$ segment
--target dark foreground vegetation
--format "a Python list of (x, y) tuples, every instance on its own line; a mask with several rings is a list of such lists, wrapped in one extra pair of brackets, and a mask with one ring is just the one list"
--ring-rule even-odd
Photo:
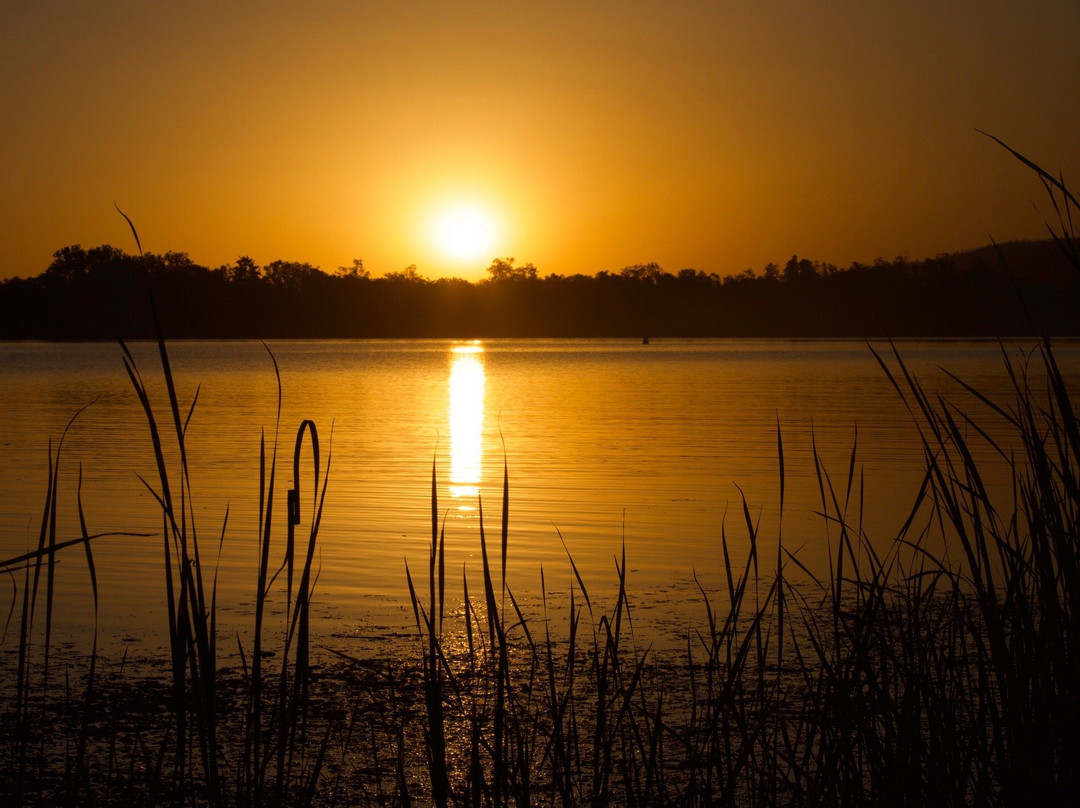
[[(508, 476), (494, 535), (480, 534), (481, 568), (469, 572), (463, 610), (445, 604), (442, 530), (433, 477), (430, 560), (427, 569), (406, 572), (417, 633), (394, 660), (360, 660), (332, 650), (315, 666), (308, 617), (316, 545), (330, 463), (311, 421), (298, 425), (293, 460), (294, 489), (278, 502), (276, 437), (261, 448), (259, 556), (253, 571), (254, 628), (235, 668), (222, 667), (217, 645), (211, 541), (194, 533), (184, 443), (187, 416), (172, 388), (166, 345), (158, 341), (169, 400), (156, 409), (129, 354), (126, 365), (146, 416), (159, 477), (147, 486), (161, 505), (163, 569), (171, 648), (163, 680), (102, 674), (95, 636), (84, 667), (60, 669), (50, 647), (53, 572), (60, 555), (84, 553), (97, 600), (92, 532), (62, 537), (56, 522), (58, 447), (53, 455), (37, 550), (1, 563), (18, 585), (7, 637), (16, 637), (0, 715), (0, 799), (4, 804), (591, 805), (599, 806), (1072, 805), (1080, 785), (1080, 422), (1048, 339), (1021, 363), (1002, 357), (1015, 384), (1012, 402), (991, 402), (972, 390), (966, 404), (929, 396), (895, 353), (877, 357), (913, 416), (913, 437), (924, 449), (925, 475), (908, 519), (884, 546), (859, 530), (862, 498), (856, 450), (846, 471), (835, 476), (815, 460), (831, 570), (816, 578), (785, 545), (784, 536), (759, 536), (747, 505), (742, 513), (749, 554), (732, 558), (725, 525), (718, 526), (728, 582), (721, 597), (701, 596), (704, 627), (686, 638), (685, 653), (662, 657), (635, 643), (628, 595), (622, 583), (615, 604), (602, 610), (580, 577), (565, 599), (527, 614), (504, 583), (510, 533)], [(985, 484), (990, 461), (1010, 470), (1013, 490), (1001, 501)], [(777, 430), (780, 515), (786, 478), (782, 433)], [(990, 421), (1007, 428), (1012, 444), (993, 442)], [(271, 619), (266, 606), (269, 598), (285, 605), (283, 617)], [(1061, 246), (1076, 244), (1070, 229)]]
[(214, 270), (197, 265), (184, 253), (129, 255), (113, 247), (64, 247), (40, 276), (0, 282), (0, 339), (74, 340), (154, 337), (145, 299), (152, 289), (166, 333), (173, 338), (576, 337), (982, 337), (1079, 334), (1080, 282), (1052, 241), (1013, 243), (919, 261), (900, 258), (841, 269), (794, 256), (785, 264), (723, 278), (688, 268), (672, 274), (651, 263), (590, 276), (540, 275), (535, 267), (497, 258), (484, 282), (423, 278), (411, 267), (386, 277), (369, 278), (360, 261), (331, 275), (305, 263), (276, 261), (262, 268), (247, 257)]
[[(15, 583), (0, 706), (0, 803), (15, 805), (640, 805), (1064, 805), (1080, 784), (1080, 424), (1048, 343), (1027, 362), (1010, 366), (1016, 398), (1004, 408), (973, 393), (968, 408), (927, 396), (896, 354), (880, 361), (911, 410), (927, 473), (907, 521), (884, 547), (859, 531), (862, 496), (856, 455), (837, 478), (816, 462), (831, 570), (815, 579), (778, 536), (759, 536), (747, 503), (740, 518), (750, 553), (735, 559), (723, 523), (718, 528), (728, 585), (718, 597), (701, 592), (702, 628), (686, 637), (685, 653), (655, 654), (636, 640), (622, 557), (618, 598), (602, 610), (580, 576), (568, 594), (529, 612), (504, 583), (510, 535), (508, 477), (494, 536), (479, 532), (481, 567), (467, 572), (464, 608), (444, 602), (443, 532), (432, 478), (430, 563), (406, 574), (417, 633), (395, 639), (385, 658), (363, 659), (319, 645), (308, 629), (316, 544), (329, 466), (314, 424), (304, 421), (297, 433), (293, 470), (297, 485), (281, 503), (276, 497), (276, 440), (262, 450), (259, 551), (252, 570), (254, 625), (248, 640), (218, 636), (211, 557), (219, 535), (195, 536), (183, 449), (186, 415), (174, 396), (156, 411), (129, 356), (131, 377), (145, 408), (160, 475), (149, 487), (163, 508), (162, 595), (168, 605), (170, 651), (160, 660), (102, 660), (95, 635), (78, 662), (52, 648), (52, 580), (59, 559), (84, 554), (96, 603), (95, 534), (61, 535), (56, 519), (58, 447), (52, 460), (38, 549), (1, 563)], [(1013, 473), (1013, 496), (996, 501), (984, 486), (986, 425), (1003, 418), (1022, 451), (991, 444)], [(782, 434), (777, 431), (780, 510), (786, 477)]]

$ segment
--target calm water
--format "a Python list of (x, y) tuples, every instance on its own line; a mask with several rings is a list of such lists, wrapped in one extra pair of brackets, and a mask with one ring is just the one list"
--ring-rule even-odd
[[(747, 551), (740, 488), (771, 547), (775, 547), (779, 496), (777, 423), (783, 434), (787, 484), (782, 536), (804, 562), (819, 569), (828, 551), (811, 457), (811, 435), (837, 483), (845, 476), (857, 424), (859, 465), (865, 475), (864, 530), (883, 547), (896, 532), (919, 486), (920, 457), (910, 417), (864, 343), (854, 341), (722, 341), (491, 341), (271, 342), (282, 378), (277, 524), (283, 526), (285, 491), (291, 485), (293, 444), (300, 422), (312, 418), (333, 457), (320, 540), (319, 618), (324, 634), (373, 638), (409, 620), (405, 564), (423, 578), (430, 539), (430, 480), (434, 461), (447, 540), (447, 568), (479, 589), (479, 501), (488, 535), (497, 538), (504, 461), (510, 475), (510, 583), (528, 604), (539, 600), (542, 565), (549, 594), (564, 599), (571, 580), (568, 549), (594, 594), (610, 592), (623, 542), (642, 632), (678, 636), (702, 616), (693, 575), (708, 588), (720, 588), (725, 577), (719, 542), (723, 524), (740, 563)], [(81, 466), (83, 507), (90, 532), (160, 532), (160, 514), (138, 475), (157, 485), (147, 425), (114, 344), (0, 344), (0, 554), (7, 559), (37, 544), (50, 450), (81, 407), (64, 441), (60, 469), (60, 511), (67, 538), (77, 535), (76, 487)], [(271, 358), (258, 342), (172, 343), (173, 368), (184, 407), (200, 392), (187, 435), (193, 493), (205, 564), (213, 558), (229, 508), (220, 561), (219, 598), (225, 629), (247, 625), (254, 582), (260, 434), (273, 441), (277, 391)], [(97, 539), (104, 642), (160, 643), (165, 620), (161, 538)], [(926, 387), (965, 399), (941, 367), (997, 398), (1008, 392), (999, 347), (996, 343), (908, 342), (899, 347)], [(60, 622), (78, 632), (90, 624), (88, 575), (82, 552), (65, 553), (59, 576)], [(163, 426), (169, 421), (155, 346), (139, 343), (133, 350), (155, 398)], [(1080, 343), (1065, 343), (1057, 356), (1069, 379), (1080, 369)], [(305, 525), (309, 516), (310, 460), (306, 449), (301, 466)], [(3, 607), (17, 583), (8, 579)]]

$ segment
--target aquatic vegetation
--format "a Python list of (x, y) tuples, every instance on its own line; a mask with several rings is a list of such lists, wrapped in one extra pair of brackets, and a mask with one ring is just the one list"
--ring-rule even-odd
[[(823, 529), (832, 557), (830, 574), (814, 577), (780, 536), (762, 536), (745, 500), (739, 517), (747, 542), (735, 545), (719, 524), (727, 587), (719, 596), (701, 589), (703, 626), (687, 637), (684, 654), (658, 653), (637, 643), (624, 556), (617, 560), (618, 590), (612, 606), (602, 609), (568, 554), (574, 587), (557, 603), (544, 598), (541, 613), (529, 614), (505, 581), (510, 558), (510, 470), (505, 471), (496, 542), (491, 542), (480, 510), (480, 570), (462, 570), (464, 603), (446, 602), (445, 538), (432, 467), (431, 542), (425, 581), (405, 570), (417, 641), (400, 640), (385, 660), (363, 660), (336, 650), (313, 666), (308, 607), (316, 576), (315, 550), (327, 480), (313, 423), (300, 424), (292, 468), (297, 481), (306, 437), (314, 468), (308, 540), (296, 542), (301, 493), (287, 497), (284, 542), (275, 519), (276, 437), (260, 446), (260, 519), (252, 647), (239, 646), (240, 670), (223, 667), (216, 656), (215, 583), (196, 537), (183, 449), (187, 420), (170, 393), (175, 446), (168, 450), (133, 361), (129, 371), (142, 396), (161, 478), (150, 489), (162, 509), (164, 587), (169, 607), (170, 659), (167, 678), (146, 678), (129, 667), (103, 677), (94, 639), (86, 671), (50, 674), (49, 581), (57, 554), (85, 549), (96, 598), (92, 534), (61, 542), (54, 517), (57, 491), (49, 486), (38, 550), (3, 563), (20, 584), (18, 675), (2, 717), (3, 794), (16, 804), (46, 800), (236, 804), (433, 804), (780, 805), (900, 803), (1011, 804), (1035, 794), (1051, 802), (1074, 790), (1079, 752), (1072, 732), (1080, 705), (1076, 666), (1080, 572), (1080, 426), (1048, 343), (1018, 364), (1005, 357), (1016, 396), (1008, 405), (973, 394), (967, 407), (926, 394), (898, 354), (874, 354), (908, 406), (925, 455), (925, 476), (904, 526), (883, 546), (860, 527), (864, 504), (856, 445), (844, 474), (835, 478), (815, 454)], [(1002, 502), (987, 483), (987, 452), (1008, 468), (1014, 486)], [(285, 601), (285, 619), (271, 644), (264, 623), (271, 591)], [(1016, 453), (990, 437), (989, 418), (1010, 425), (1024, 450)], [(786, 469), (782, 431), (777, 427), (779, 510), (783, 514)]]
[[(814, 450), (813, 462), (830, 570), (824, 575), (807, 568), (782, 534), (788, 464), (779, 423), (776, 432), (779, 525), (775, 536), (762, 536), (745, 498), (739, 516), (746, 542), (730, 542), (726, 520), (717, 526), (727, 585), (719, 596), (700, 588), (703, 625), (687, 636), (683, 654), (660, 653), (637, 643), (625, 553), (616, 562), (618, 587), (612, 606), (603, 609), (567, 553), (573, 587), (551, 604), (541, 572), (542, 610), (531, 614), (506, 583), (511, 532), (509, 467), (504, 465), (497, 545), (491, 541), (479, 502), (480, 570), (463, 569), (463, 601), (448, 605), (445, 536), (432, 464), (430, 549), (425, 580), (404, 570), (416, 636), (400, 639), (385, 659), (361, 659), (313, 643), (309, 608), (317, 576), (316, 547), (328, 479), (314, 422), (302, 421), (297, 432), (282, 542), (276, 486), (278, 432), (260, 441), (259, 515), (252, 646), (238, 642), (239, 669), (222, 667), (217, 652), (216, 581), (196, 529), (185, 440), (195, 401), (183, 412), (172, 379), (166, 342), (158, 338), (158, 355), (168, 395), (164, 429), (131, 353), (122, 345), (127, 372), (143, 409), (159, 477), (145, 486), (161, 508), (164, 596), (168, 605), (169, 655), (164, 678), (120, 668), (104, 677), (94, 632), (85, 670), (55, 673), (51, 650), (53, 581), (58, 554), (84, 551), (95, 608), (99, 598), (93, 546), (79, 500), (80, 536), (62, 540), (56, 517), (63, 436), (51, 456), (37, 549), (0, 563), (14, 585), (8, 625), (17, 617), (17, 643), (2, 664), (13, 669), (0, 710), (0, 797), (6, 803), (368, 805), (504, 806), (509, 805), (966, 805), (1063, 804), (1080, 785), (1080, 422), (1048, 339), (1018, 361), (1002, 351), (1013, 398), (997, 402), (958, 380), (970, 396), (963, 403), (927, 393), (896, 351), (871, 351), (910, 413), (926, 472), (906, 520), (884, 541), (863, 531), (865, 503), (856, 442), (843, 475), (833, 475)], [(1068, 189), (1037, 168), (1060, 213), (1057, 238), (1080, 273)], [(301, 464), (307, 444), (313, 469), (310, 503), (301, 500)], [(987, 481), (1003, 467), (1010, 484), (1004, 494)], [(280, 624), (269, 625), (269, 603), (285, 604)], [(306, 506), (307, 542), (294, 534)]]

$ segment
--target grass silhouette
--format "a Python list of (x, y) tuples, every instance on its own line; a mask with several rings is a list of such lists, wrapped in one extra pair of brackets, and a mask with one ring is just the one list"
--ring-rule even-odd
[[(260, 441), (259, 526), (252, 646), (238, 644), (239, 670), (222, 669), (217, 652), (216, 581), (196, 527), (184, 437), (196, 400), (183, 410), (172, 382), (167, 345), (159, 336), (158, 357), (168, 393), (162, 420), (128, 348), (121, 343), (126, 369), (145, 416), (158, 478), (144, 483), (161, 509), (163, 566), (169, 630), (168, 680), (159, 691), (119, 675), (102, 681), (95, 630), (84, 680), (74, 686), (51, 671), (53, 581), (58, 554), (84, 550), (95, 607), (99, 598), (91, 535), (79, 508), (81, 535), (62, 541), (56, 518), (63, 435), (51, 454), (37, 549), (0, 563), (17, 585), (10, 610), (18, 626), (17, 675), (0, 714), (0, 796), (8, 804), (412, 805), (461, 806), (556, 805), (984, 805), (1061, 804), (1078, 792), (1080, 772), (1080, 423), (1048, 339), (1017, 362), (1002, 352), (1014, 395), (1005, 405), (968, 386), (964, 403), (928, 394), (897, 351), (870, 351), (909, 410), (925, 473), (906, 520), (885, 548), (860, 528), (864, 504), (856, 445), (844, 474), (835, 477), (813, 451), (823, 530), (830, 549), (829, 574), (816, 577), (785, 545), (782, 532), (786, 470), (782, 431), (776, 428), (780, 525), (775, 536), (761, 536), (744, 498), (741, 512), (747, 557), (735, 558), (726, 523), (720, 525), (727, 588), (717, 597), (700, 590), (704, 627), (688, 635), (683, 655), (656, 654), (635, 638), (625, 554), (617, 561), (618, 592), (611, 609), (601, 610), (568, 554), (574, 584), (562, 601), (550, 603), (541, 571), (542, 611), (530, 615), (507, 584), (510, 476), (504, 468), (497, 546), (489, 541), (481, 502), (479, 585), (463, 570), (464, 601), (459, 611), (446, 604), (445, 536), (432, 466), (431, 541), (425, 580), (404, 571), (417, 637), (385, 666), (331, 650), (335, 665), (313, 666), (309, 606), (317, 578), (316, 547), (328, 477), (315, 424), (304, 420), (297, 431), (282, 542), (275, 497), (278, 433)], [(1055, 238), (1080, 272), (1071, 213), (1076, 201), (1061, 182), (1017, 154), (1040, 177), (1058, 214)], [(1012, 486), (1003, 499), (986, 483), (993, 463), (1005, 466)], [(270, 597), (285, 601), (284, 630), (274, 634), (265, 624)], [(301, 502), (300, 475), (306, 444), (312, 467), (311, 501)], [(162, 712), (133, 715), (139, 694), (166, 702)], [(307, 508), (307, 541), (294, 535)]]

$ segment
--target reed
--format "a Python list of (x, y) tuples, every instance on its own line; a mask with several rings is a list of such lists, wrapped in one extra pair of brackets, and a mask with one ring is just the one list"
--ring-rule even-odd
[[(1018, 364), (1002, 351), (1015, 396), (1012, 404), (995, 403), (967, 385), (968, 404), (928, 395), (894, 348), (891, 360), (870, 349), (910, 411), (925, 458), (925, 475), (906, 520), (884, 545), (864, 533), (861, 517), (865, 507), (856, 436), (845, 474), (835, 481), (814, 449), (814, 465), (832, 566), (824, 579), (813, 574), (782, 542), (785, 472), (782, 433), (777, 429), (780, 526), (774, 570), (764, 570), (762, 538), (746, 501), (741, 502), (748, 554), (742, 566), (734, 563), (725, 525), (720, 526), (720, 544), (727, 575), (726, 604), (718, 609), (702, 589), (707, 629), (688, 639), (686, 658), (676, 679), (648, 677), (650, 654), (627, 650), (623, 626), (632, 624), (622, 559), (616, 562), (619, 588), (613, 610), (596, 618), (586, 586), (569, 558), (593, 630), (582, 655), (577, 654), (583, 612), (572, 590), (566, 656), (549, 630), (546, 594), (542, 641), (530, 630), (527, 617), (496, 602), (483, 530), (481, 538), (488, 644), (477, 652), (469, 632), (469, 656), (458, 675), (442, 666), (448, 661), (431, 622), (417, 621), (428, 647), (428, 665), (439, 659), (440, 683), (455, 683), (455, 699), (428, 690), (440, 727), (454, 724), (449, 706), (469, 703), (468, 764), (458, 784), (439, 782), (440, 801), (457, 795), (459, 804), (501, 804), (534, 802), (540, 781), (548, 804), (709, 805), (1021, 804), (1032, 798), (1058, 805), (1076, 792), (1080, 748), (1075, 736), (1080, 681), (1076, 665), (1080, 483), (1080, 434), (1069, 391), (1047, 340)], [(1055, 203), (1060, 229), (1054, 236), (1069, 256), (1076, 256), (1071, 210), (1076, 201), (1061, 182), (1034, 166)], [(1003, 462), (1012, 489), (1002, 496), (987, 482), (997, 461)], [(508, 665), (508, 626), (519, 629), (517, 665)], [(504, 479), (503, 541), (505, 566), (507, 485)], [(477, 703), (487, 704), (486, 723), (477, 719)], [(454, 771), (440, 761), (438, 777)]]
[[(672, 673), (663, 660), (634, 649), (624, 558), (616, 561), (619, 588), (611, 612), (595, 614), (588, 590), (569, 559), (577, 584), (564, 643), (552, 638), (546, 598), (540, 635), (505, 587), (508, 604), (499, 601), (481, 531), (484, 607), (465, 609), (466, 633), (473, 620), (486, 629), (486, 645), (469, 641), (467, 658), (457, 661), (441, 646), (443, 623), (423, 618), (416, 623), (424, 640), (428, 720), (442, 728), (430, 786), (446, 804), (823, 805), (905, 804), (1014, 805), (1034, 795), (1054, 805), (1074, 793), (1079, 752), (1072, 733), (1078, 707), (1075, 646), (1078, 568), (1076, 420), (1048, 345), (1036, 357), (1047, 372), (1045, 396), (1025, 372), (1014, 372), (1016, 401), (1009, 409), (975, 396), (1012, 429), (1024, 456), (1016, 457), (954, 402), (928, 397), (897, 353), (882, 368), (911, 407), (926, 454), (926, 477), (899, 532), (881, 548), (862, 528), (863, 486), (855, 442), (845, 475), (836, 480), (815, 453), (823, 520), (834, 558), (830, 575), (818, 579), (776, 537), (776, 569), (764, 571), (763, 544), (747, 502), (741, 503), (748, 550), (744, 563), (735, 562), (725, 526), (719, 543), (728, 573), (726, 603), (720, 608), (701, 590), (707, 628), (689, 639), (684, 662)], [(998, 502), (973, 442), (984, 441), (1006, 464), (1014, 487)], [(442, 535), (433, 547), (430, 592), (435, 592)], [(579, 654), (580, 628), (586, 618), (593, 630)], [(781, 491), (785, 475), (782, 436), (778, 433)], [(944, 536), (960, 554), (956, 559), (941, 549)]]
[[(309, 740), (310, 604), (316, 580), (315, 551), (328, 478), (329, 458), (322, 469), (317, 427), (310, 420), (300, 423), (294, 454), (294, 486), (288, 496), (287, 536), (278, 569), (270, 576), (273, 498), (277, 440), (276, 426), (266, 479), (267, 451), (265, 437), (260, 444), (260, 507), (254, 644), (250, 671), (244, 648), (237, 637), (243, 672), (240, 686), (247, 694), (243, 736), (223, 747), (220, 735), (228, 722), (218, 695), (221, 687), (217, 649), (216, 576), (204, 578), (216, 566), (204, 563), (191, 495), (190, 470), (185, 440), (198, 395), (182, 410), (165, 341), (155, 315), (158, 356), (167, 394), (164, 428), (130, 348), (120, 341), (124, 366), (146, 419), (157, 475), (156, 484), (139, 477), (162, 512), (163, 589), (167, 606), (170, 681), (167, 725), (143, 727), (130, 754), (127, 785), (142, 781), (139, 801), (213, 804), (308, 804), (313, 797), (327, 751), (331, 729), (326, 724), (320, 743)], [(61, 541), (57, 511), (63, 442), (82, 410), (78, 411), (64, 431), (54, 453), (50, 445), (45, 503), (36, 550), (0, 562), (13, 581), (12, 616), (19, 596), (16, 573), (22, 576), (13, 703), (4, 715), (5, 770), (0, 795), (14, 804), (97, 801), (103, 796), (91, 777), (88, 759), (93, 717), (99, 708), (97, 626), (99, 591), (92, 542), (103, 537), (150, 538), (148, 534), (117, 532), (90, 534), (82, 508), (81, 467), (76, 495), (81, 536)], [(61, 698), (51, 672), (54, 584), (59, 552), (80, 546), (84, 549), (93, 601), (94, 629), (82, 698), (75, 698), (67, 681)], [(277, 687), (266, 689), (264, 620), (266, 600), (282, 572), (286, 606), (279, 667), (272, 674)], [(313, 469), (308, 540), (298, 544), (293, 535), (301, 522), (300, 465), (305, 435), (309, 438)], [(58, 737), (50, 717), (58, 711), (80, 716), (73, 741)], [(107, 771), (123, 780), (115, 760), (117, 736), (110, 735)], [(227, 509), (218, 540), (218, 553), (226, 538)], [(73, 752), (58, 753), (62, 741), (71, 744)]]
[[(875, 354), (910, 408), (926, 458), (926, 474), (905, 522), (883, 546), (865, 533), (857, 441), (839, 478), (814, 453), (825, 539), (832, 548), (830, 574), (815, 578), (779, 535), (761, 536), (749, 501), (737, 513), (745, 537), (736, 544), (722, 520), (718, 551), (727, 574), (723, 593), (700, 592), (704, 627), (688, 636), (681, 659), (637, 646), (625, 554), (614, 560), (617, 587), (611, 607), (602, 610), (568, 553), (571, 589), (561, 604), (544, 595), (540, 615), (529, 615), (506, 582), (511, 530), (509, 473), (505, 468), (495, 553), (481, 507), (479, 585), (466, 569), (461, 617), (446, 606), (445, 528), (439, 511), (436, 468), (432, 466), (431, 543), (425, 583), (406, 573), (419, 643), (414, 669), (407, 656), (374, 674), (343, 653), (337, 689), (322, 689), (311, 668), (310, 599), (316, 577), (315, 545), (327, 483), (314, 424), (301, 424), (294, 452), (294, 480), (308, 451), (313, 469), (307, 542), (289, 538), (299, 521), (299, 485), (286, 500), (286, 538), (274, 540), (276, 440), (262, 442), (254, 639), (250, 649), (238, 642), (241, 672), (226, 681), (214, 655), (215, 583), (197, 580), (196, 551), (188, 482), (161, 481), (153, 489), (168, 528), (162, 554), (172, 642), (168, 724), (146, 729), (137, 746), (118, 751), (114, 734), (105, 766), (91, 754), (91, 716), (101, 700), (94, 639), (85, 684), (72, 687), (48, 673), (48, 654), (34, 668), (34, 631), (49, 637), (49, 565), (58, 553), (84, 547), (95, 593), (94, 537), (83, 522), (78, 539), (54, 539), (56, 482), (50, 482), (39, 548), (4, 564), (22, 578), (19, 675), (3, 751), (12, 773), (3, 787), (14, 802), (127, 800), (235, 804), (638, 805), (862, 805), (876, 802), (1010, 805), (1034, 793), (1052, 803), (1073, 792), (1080, 753), (1070, 732), (1080, 709), (1075, 661), (1080, 577), (1077, 524), (1080, 501), (1077, 424), (1066, 386), (1045, 344), (1019, 367), (1007, 359), (1017, 398), (1008, 406), (974, 395), (980, 414), (926, 393), (898, 354)], [(48, 702), (70, 713), (71, 754), (50, 775)], [(279, 661), (268, 671), (266, 602), (275, 585), (287, 605)], [(1002, 502), (987, 481), (986, 453), (976, 443), (995, 451), (1014, 482)], [(989, 417), (1014, 430), (1018, 452), (992, 434)], [(780, 512), (787, 471), (778, 427)], [(343, 692), (371, 704), (340, 706)], [(59, 451), (50, 460), (49, 479), (55, 481)], [(239, 707), (240, 731), (228, 720)]]
[[(479, 502), (480, 570), (464, 569), (461, 610), (447, 605), (446, 526), (438, 501), (438, 468), (432, 463), (427, 581), (405, 571), (417, 642), (382, 664), (329, 649), (339, 665), (314, 666), (310, 607), (318, 574), (316, 551), (328, 480), (315, 424), (304, 420), (297, 431), (283, 527), (275, 516), (281, 380), (271, 352), (280, 400), (273, 435), (261, 437), (252, 645), (236, 639), (240, 671), (223, 669), (217, 653), (216, 584), (196, 529), (185, 440), (196, 400), (181, 408), (164, 338), (156, 343), (167, 395), (161, 420), (131, 352), (121, 343), (126, 368), (146, 420), (158, 478), (143, 482), (162, 512), (162, 570), (170, 639), (167, 717), (124, 734), (124, 716), (107, 704), (94, 631), (84, 678), (74, 683), (52, 672), (52, 606), (57, 556), (83, 548), (96, 612), (99, 594), (93, 544), (101, 535), (88, 531), (78, 488), (79, 535), (64, 539), (56, 516), (64, 434), (49, 454), (45, 502), (36, 548), (0, 563), (14, 583), (11, 612), (18, 627), (14, 686), (0, 723), (0, 799), (10, 804), (143, 803), (234, 805), (641, 806), (979, 805), (1066, 804), (1080, 788), (1080, 638), (1080, 424), (1049, 340), (1017, 359), (1002, 349), (1012, 400), (994, 401), (962, 382), (963, 400), (929, 394), (895, 348), (870, 351), (909, 411), (926, 470), (907, 517), (889, 537), (868, 536), (857, 431), (843, 471), (835, 475), (812, 448), (828, 571), (812, 571), (786, 543), (783, 526), (788, 469), (779, 419), (776, 434), (779, 528), (764, 536), (744, 495), (733, 518), (718, 525), (718, 562), (726, 572), (723, 592), (700, 591), (702, 627), (687, 634), (682, 654), (659, 653), (637, 643), (625, 551), (613, 559), (616, 593), (605, 609), (567, 552), (568, 595), (551, 599), (543, 569), (539, 614), (530, 614), (507, 583), (511, 536), (509, 468), (505, 465), (495, 541)], [(1075, 256), (1071, 193), (1031, 163), (1056, 202), (1059, 243)], [(267, 623), (270, 598), (286, 603), (280, 632)], [(303, 460), (311, 461), (311, 499), (300, 497)], [(227, 532), (227, 512), (217, 538), (219, 552)]]

